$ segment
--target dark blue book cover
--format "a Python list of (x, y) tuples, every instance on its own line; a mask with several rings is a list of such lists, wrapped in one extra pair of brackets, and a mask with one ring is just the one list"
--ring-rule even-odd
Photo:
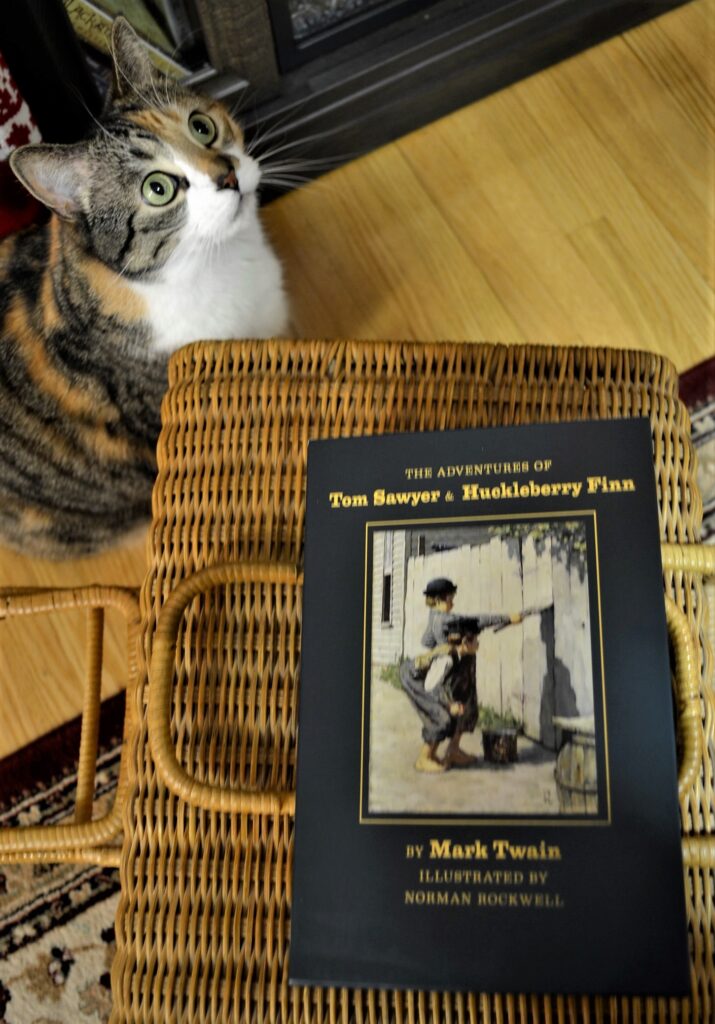
[(536, 993), (686, 994), (689, 984), (673, 715), (650, 427), (645, 418), (318, 441), (309, 446), (303, 629), (290, 976), (295, 984)]

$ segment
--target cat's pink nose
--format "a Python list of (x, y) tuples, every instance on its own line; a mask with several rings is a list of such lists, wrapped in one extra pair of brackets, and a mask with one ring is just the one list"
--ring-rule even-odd
[(238, 190), (239, 186), (238, 180), (234, 169), (232, 167), (227, 173), (219, 177), (217, 183), (218, 189), (223, 189), (228, 188)]

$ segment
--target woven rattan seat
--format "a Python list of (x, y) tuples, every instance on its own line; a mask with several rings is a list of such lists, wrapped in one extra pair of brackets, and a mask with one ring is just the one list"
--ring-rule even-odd
[[(712, 558), (695, 547), (701, 515), (687, 413), (677, 397), (677, 377), (671, 364), (652, 355), (614, 350), (351, 342), (239, 342), (188, 346), (171, 359), (154, 493), (150, 569), (141, 594), (144, 665), (137, 690), (137, 726), (132, 741), (115, 958), (112, 974), (114, 1021), (246, 1022), (475, 1024), (496, 1021), (711, 1021), (715, 1012), (713, 717), (711, 658), (703, 627), (703, 572), (713, 570)], [(681, 805), (692, 963), (693, 997), (686, 1001), (306, 989), (288, 986), (297, 688), (299, 667), (306, 451), (308, 438), (634, 415), (650, 416), (666, 563), (665, 588), (683, 632), (682, 659), (697, 641), (700, 680), (682, 702)]]

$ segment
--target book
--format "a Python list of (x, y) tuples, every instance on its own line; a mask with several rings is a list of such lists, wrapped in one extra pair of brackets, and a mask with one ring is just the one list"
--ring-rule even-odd
[(121, 4), (115, 0), (63, 0), (66, 11), (78, 36), (102, 55), (110, 55), (112, 25), (116, 14), (122, 13), (126, 15), (141, 38), (151, 61), (158, 69), (169, 77), (182, 78), (189, 74), (189, 70), (170, 55), (174, 48), (166, 34), (140, 0), (135, 0), (130, 4)]
[(672, 701), (651, 434), (646, 418), (314, 441), (309, 446), (293, 893), (289, 977), (295, 984), (485, 992), (682, 995), (690, 991)]

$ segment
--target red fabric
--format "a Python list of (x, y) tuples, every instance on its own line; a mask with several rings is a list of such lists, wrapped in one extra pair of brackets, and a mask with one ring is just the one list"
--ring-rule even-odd
[(4, 161), (0, 165), (0, 237), (4, 237), (36, 221), (40, 220), (43, 214), (43, 207), (19, 182), (12, 172), (8, 162)]
[(20, 93), (0, 52), (0, 237), (10, 234), (31, 223), (41, 216), (43, 208), (20, 184), (12, 173), (8, 161), (11, 152), (23, 144), (40, 141), (40, 135), (27, 105)]
[(715, 357), (711, 357), (685, 372), (680, 376), (679, 391), (680, 398), (691, 410), (702, 404), (715, 401)]

